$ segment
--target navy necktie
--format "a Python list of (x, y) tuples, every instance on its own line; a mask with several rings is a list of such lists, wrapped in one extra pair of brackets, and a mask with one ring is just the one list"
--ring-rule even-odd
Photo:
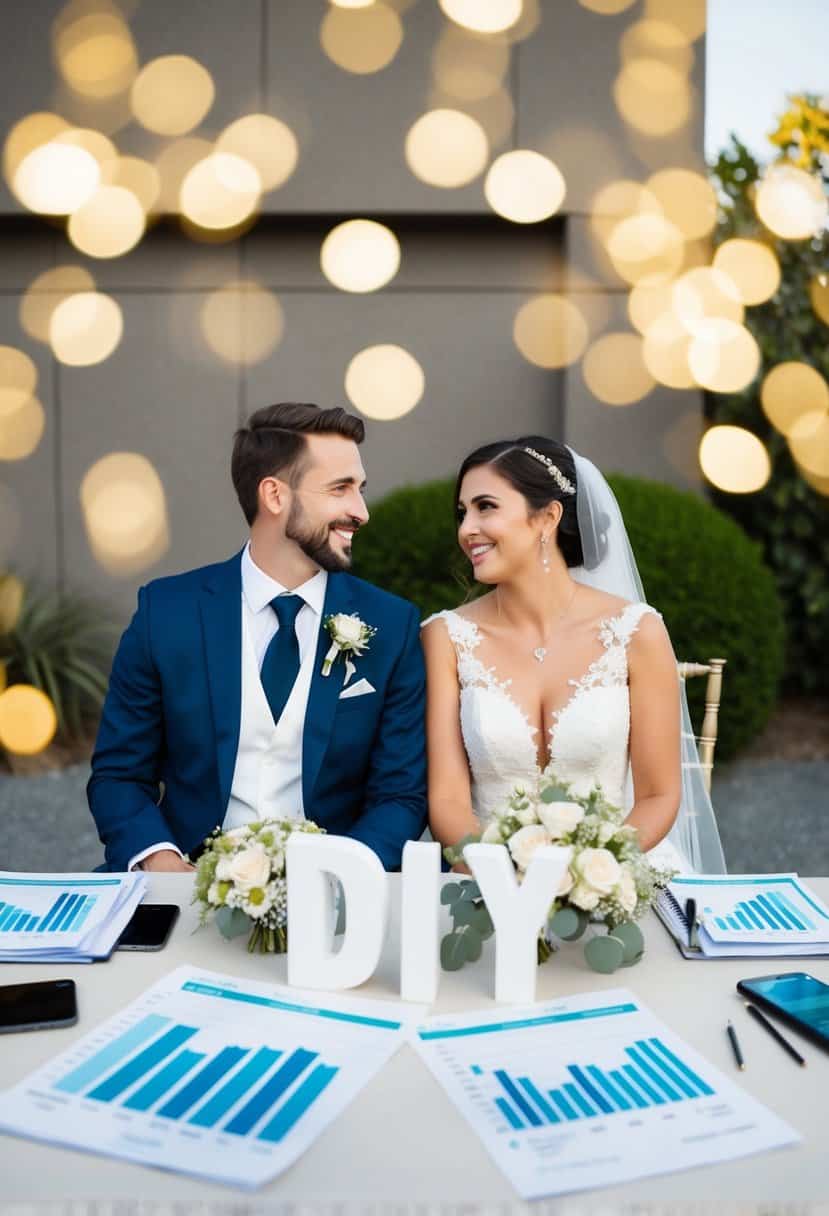
[(288, 700), (300, 669), (300, 654), (295, 629), (296, 618), (305, 601), (298, 595), (279, 595), (269, 602), (279, 620), (279, 629), (271, 640), (264, 656), (261, 671), (261, 681), (275, 724), (277, 724)]

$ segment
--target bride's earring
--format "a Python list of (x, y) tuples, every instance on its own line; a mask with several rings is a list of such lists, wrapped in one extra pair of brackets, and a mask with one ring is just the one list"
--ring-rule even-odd
[(541, 561), (545, 574), (549, 574), (551, 568), (549, 556), (547, 550), (547, 546), (549, 538), (545, 535), (542, 535), (541, 540)]

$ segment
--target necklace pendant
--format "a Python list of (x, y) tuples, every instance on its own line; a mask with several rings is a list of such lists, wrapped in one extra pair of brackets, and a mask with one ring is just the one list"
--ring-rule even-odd
[(542, 647), (538, 647), (533, 650), (533, 656), (539, 663), (543, 663), (546, 657), (546, 648)]

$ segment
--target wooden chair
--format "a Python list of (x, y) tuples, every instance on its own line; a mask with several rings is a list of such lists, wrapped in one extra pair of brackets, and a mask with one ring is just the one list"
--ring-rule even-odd
[(705, 695), (705, 709), (701, 732), (696, 738), (704, 782), (710, 795), (711, 782), (718, 727), (718, 716), (722, 691), (723, 669), (727, 660), (719, 658), (711, 658), (707, 664), (679, 662), (677, 668), (681, 680), (702, 676), (708, 676)]

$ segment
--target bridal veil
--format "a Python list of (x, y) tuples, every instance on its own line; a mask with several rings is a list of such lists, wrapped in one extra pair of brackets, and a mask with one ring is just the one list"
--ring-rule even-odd
[[(578, 521), (584, 556), (584, 565), (569, 570), (576, 581), (633, 602), (645, 602), (644, 591), (619, 505), (607, 481), (592, 462), (569, 449), (574, 458), (577, 478), (577, 503)], [(682, 787), (679, 811), (668, 839), (695, 872), (725, 873), (726, 866), (711, 800), (705, 782), (689, 714), (684, 682), (680, 682)], [(631, 806), (633, 799), (632, 782), (629, 775), (627, 796)]]

